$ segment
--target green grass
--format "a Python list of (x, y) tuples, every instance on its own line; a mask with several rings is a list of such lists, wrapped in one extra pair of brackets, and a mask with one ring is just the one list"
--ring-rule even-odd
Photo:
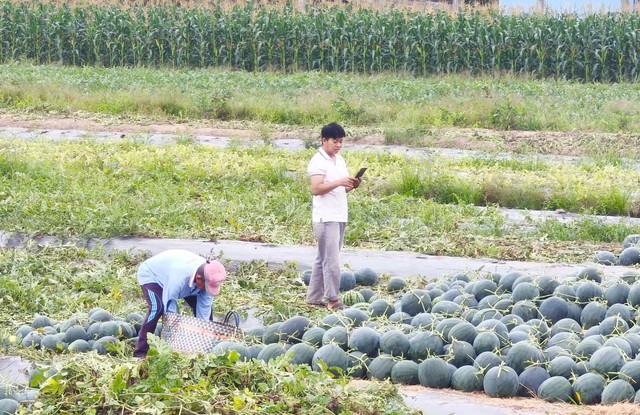
[[(39, 66), (19, 63), (0, 65), (0, 109), (70, 115), (78, 112), (121, 117), (149, 117), (159, 120), (208, 120), (246, 122), (282, 131), (289, 127), (316, 129), (328, 120), (337, 120), (350, 128), (351, 135), (381, 134), (389, 144), (427, 145), (437, 140), (431, 129), (435, 127), (475, 127), (479, 128), (556, 131), (633, 132), (640, 128), (640, 110), (631, 103), (640, 101), (640, 87), (636, 84), (623, 83), (604, 86), (596, 84), (579, 84), (563, 81), (545, 81), (511, 77), (500, 78), (453, 76), (440, 76), (425, 78), (397, 75), (377, 75), (373, 76), (315, 72), (301, 72), (292, 74), (195, 69), (189, 70)], [(609, 148), (606, 141), (595, 140), (594, 154), (603, 154), (604, 150), (626, 156), (637, 154), (637, 137), (631, 137), (623, 148)], [(620, 117), (626, 118), (625, 124), (614, 121)]]
[[(0, 140), (0, 229), (31, 234), (46, 234), (64, 237), (105, 237), (128, 236), (183, 238), (231, 239), (286, 244), (313, 244), (309, 223), (311, 201), (305, 169), (314, 150), (288, 151), (262, 145), (250, 147), (211, 148), (180, 139), (168, 145), (151, 145), (127, 139), (104, 143), (92, 141)], [(568, 260), (555, 254), (555, 249), (539, 251), (540, 238), (550, 245), (571, 243), (567, 235), (581, 235), (578, 239), (607, 248), (607, 244), (620, 242), (624, 234), (637, 233), (639, 227), (579, 221), (569, 225), (536, 224), (534, 232), (506, 225), (496, 206), (530, 209), (558, 208), (585, 213), (631, 214), (639, 204), (634, 190), (640, 174), (637, 170), (616, 166), (546, 163), (511, 162), (435, 157), (416, 159), (380, 152), (347, 150), (344, 154), (350, 166), (369, 166), (364, 185), (350, 196), (350, 223), (346, 237), (346, 244), (357, 247), (467, 256), (492, 256), (503, 259), (521, 259)], [(591, 252), (577, 249), (571, 259), (584, 260), (591, 256)]]

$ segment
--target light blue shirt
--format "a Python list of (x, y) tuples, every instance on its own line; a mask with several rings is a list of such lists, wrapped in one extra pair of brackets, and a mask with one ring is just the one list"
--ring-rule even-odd
[(172, 312), (177, 312), (177, 299), (197, 295), (196, 317), (209, 320), (213, 297), (198, 288), (195, 282), (195, 274), (199, 266), (205, 263), (206, 259), (187, 250), (177, 249), (170, 249), (162, 252), (148, 259), (141, 264), (137, 273), (138, 281), (140, 285), (155, 283), (161, 286), (163, 290), (162, 301), (165, 311)]

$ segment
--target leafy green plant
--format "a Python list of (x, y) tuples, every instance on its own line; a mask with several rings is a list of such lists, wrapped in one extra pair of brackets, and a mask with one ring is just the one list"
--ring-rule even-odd
[[(131, 235), (139, 236), (237, 239), (278, 243), (313, 243), (308, 226), (310, 196), (305, 169), (313, 150), (280, 150), (269, 145), (247, 146), (236, 143), (227, 148), (210, 149), (187, 139), (159, 146), (134, 138), (107, 143), (91, 141), (3, 141), (5, 151), (0, 166), (4, 187), (0, 209), (0, 230), (77, 238)], [(458, 223), (484, 238), (502, 227), (503, 220), (497, 215), (487, 217), (479, 215), (488, 205), (529, 209), (562, 209), (574, 212), (627, 215), (634, 214), (638, 203), (633, 192), (638, 173), (625, 167), (576, 165), (502, 158), (491, 161), (487, 157), (454, 159), (437, 157), (422, 159), (370, 151), (353, 151), (347, 147), (345, 154), (351, 165), (367, 165), (370, 169), (363, 186), (350, 195), (350, 225), (346, 236), (347, 244), (363, 247), (433, 252), (434, 240), (451, 241), (457, 238)], [(487, 243), (476, 248), (474, 255), (519, 255), (520, 251), (495, 249)], [(532, 237), (515, 227), (505, 229), (500, 236), (524, 238), (520, 243), (525, 250), (537, 241), (523, 242)], [(440, 248), (453, 255), (468, 253), (459, 244), (451, 243)], [(598, 225), (605, 236), (612, 225), (603, 223)], [(550, 242), (556, 240), (555, 233), (549, 233)], [(598, 241), (596, 233), (590, 233), (591, 240)]]
[(420, 412), (406, 407), (394, 386), (388, 384), (373, 384), (357, 388), (348, 384), (346, 378), (335, 378), (322, 372), (315, 372), (305, 365), (291, 365), (284, 355), (269, 364), (260, 361), (244, 362), (239, 360), (239, 354), (234, 351), (222, 356), (208, 355), (183, 355), (172, 352), (159, 341), (152, 339), (148, 359), (136, 360), (80, 354), (68, 356), (53, 376), (39, 379), (40, 394), (38, 401), (31, 406), (30, 413), (42, 415), (62, 412), (85, 413), (119, 413), (129, 411), (163, 414), (223, 412), (233, 414), (295, 413), (314, 414), (325, 414), (327, 409), (336, 414), (417, 414)]

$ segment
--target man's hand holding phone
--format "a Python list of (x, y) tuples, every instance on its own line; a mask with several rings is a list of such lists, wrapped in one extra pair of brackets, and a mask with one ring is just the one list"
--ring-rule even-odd
[(364, 174), (367, 169), (366, 167), (362, 167), (356, 174), (355, 177), (355, 181), (353, 187), (353, 188), (357, 188), (360, 184), (362, 180), (362, 178)]

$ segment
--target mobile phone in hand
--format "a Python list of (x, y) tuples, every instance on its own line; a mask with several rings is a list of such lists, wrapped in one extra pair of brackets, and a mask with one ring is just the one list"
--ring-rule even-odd
[(364, 174), (367, 169), (367, 167), (363, 167), (356, 173), (355, 178), (360, 179)]

